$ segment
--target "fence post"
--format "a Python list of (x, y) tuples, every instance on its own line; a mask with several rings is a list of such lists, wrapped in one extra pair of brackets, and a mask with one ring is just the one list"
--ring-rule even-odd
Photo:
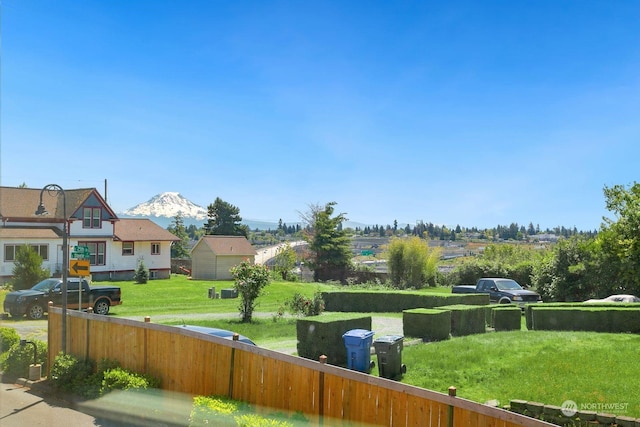
[[(318, 413), (319, 417), (319, 424), (323, 426), (324, 406), (324, 372), (320, 370), (319, 375), (319, 409)], [(327, 360), (327, 356), (322, 354), (319, 358), (320, 364), (326, 364)]]
[[(454, 423), (454, 407), (453, 405), (449, 405), (448, 412), (448, 427), (453, 427)], [(452, 386), (448, 388), (448, 395), (451, 397), (456, 397), (456, 393), (457, 391), (456, 387)]]
[(54, 351), (52, 347), (51, 331), (53, 330), (52, 325), (52, 318), (51, 314), (53, 305), (53, 301), (48, 301), (48, 305), (47, 328), (47, 358), (46, 371), (45, 375), (50, 379), (50, 369), (53, 364), (55, 355)]
[[(229, 387), (228, 397), (231, 399), (233, 398), (233, 385), (234, 369), (235, 361), (234, 363), (235, 355), (235, 347), (231, 347), (231, 351), (230, 370)], [(232, 336), (233, 341), (238, 341), (239, 339), (239, 334), (235, 333), (234, 332), (233, 337)]]

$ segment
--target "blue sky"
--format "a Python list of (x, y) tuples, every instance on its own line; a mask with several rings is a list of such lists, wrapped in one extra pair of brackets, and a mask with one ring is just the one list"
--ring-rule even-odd
[(602, 187), (636, 182), (640, 152), (640, 2), (634, 1), (339, 1), (308, 2), (280, 1), (2, 0), (2, 24), (0, 185), (40, 187), (53, 182), (65, 188), (95, 187), (102, 191), (107, 180), (108, 202), (119, 213), (164, 191), (176, 191), (205, 208), (218, 197), (239, 207), (244, 219), (293, 222), (311, 205), (334, 201), (350, 220), (368, 224), (431, 222), (454, 226), (491, 227), (513, 223), (597, 229), (607, 212)]

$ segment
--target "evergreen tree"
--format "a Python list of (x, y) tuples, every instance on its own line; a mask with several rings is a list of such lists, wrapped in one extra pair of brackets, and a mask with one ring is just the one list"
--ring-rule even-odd
[(204, 226), (206, 235), (222, 235), (243, 236), (248, 237), (249, 231), (246, 225), (241, 224), (242, 218), (239, 214), (239, 208), (217, 197), (214, 202), (208, 206), (208, 219)]
[(305, 238), (309, 243), (309, 250), (311, 254), (309, 266), (314, 272), (314, 281), (336, 280), (345, 281), (351, 265), (351, 242), (345, 231), (341, 228), (341, 224), (346, 221), (345, 214), (341, 213), (333, 217), (335, 202), (329, 202), (322, 208), (311, 206), (311, 212), (302, 218), (308, 223)]
[(29, 289), (34, 285), (50, 276), (50, 272), (42, 267), (42, 258), (34, 249), (27, 245), (24, 245), (17, 248), (14, 266), (12, 273), (13, 277), (11, 281), (13, 288), (17, 290)]
[(176, 236), (179, 240), (172, 243), (171, 250), (171, 258), (189, 258), (189, 236), (185, 227), (182, 214), (178, 212), (167, 229), (167, 230)]

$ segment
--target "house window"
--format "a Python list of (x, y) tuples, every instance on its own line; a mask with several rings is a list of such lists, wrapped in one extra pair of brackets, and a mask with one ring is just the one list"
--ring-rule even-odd
[(8, 262), (12, 262), (15, 261), (16, 249), (16, 245), (5, 245), (4, 252), (4, 261)]
[(134, 242), (123, 242), (122, 245), (122, 254), (123, 256), (128, 255), (134, 255)]
[(160, 253), (160, 243), (153, 242), (152, 244), (151, 242), (151, 255), (159, 255)]
[(105, 258), (106, 242), (83, 242), (79, 241), (77, 245), (86, 246), (89, 248), (90, 258), (89, 256), (90, 265), (105, 265)]
[[(4, 250), (4, 261), (9, 262), (13, 262), (15, 261), (18, 250), (22, 245), (5, 245)], [(43, 261), (47, 261), (49, 258), (49, 249), (48, 245), (44, 244), (30, 244), (29, 247), (33, 250), (41, 257)]]
[(152, 271), (154, 270), (150, 271), (149, 272), (149, 278), (152, 279), (156, 279), (158, 278), (157, 271)]
[(101, 228), (101, 208), (92, 208), (84, 207), (83, 210), (83, 228)]

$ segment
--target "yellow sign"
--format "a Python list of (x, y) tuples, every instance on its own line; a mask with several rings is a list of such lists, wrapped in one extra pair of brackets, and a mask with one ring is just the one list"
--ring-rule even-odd
[(69, 272), (71, 276), (88, 276), (90, 273), (90, 260), (70, 260)]

